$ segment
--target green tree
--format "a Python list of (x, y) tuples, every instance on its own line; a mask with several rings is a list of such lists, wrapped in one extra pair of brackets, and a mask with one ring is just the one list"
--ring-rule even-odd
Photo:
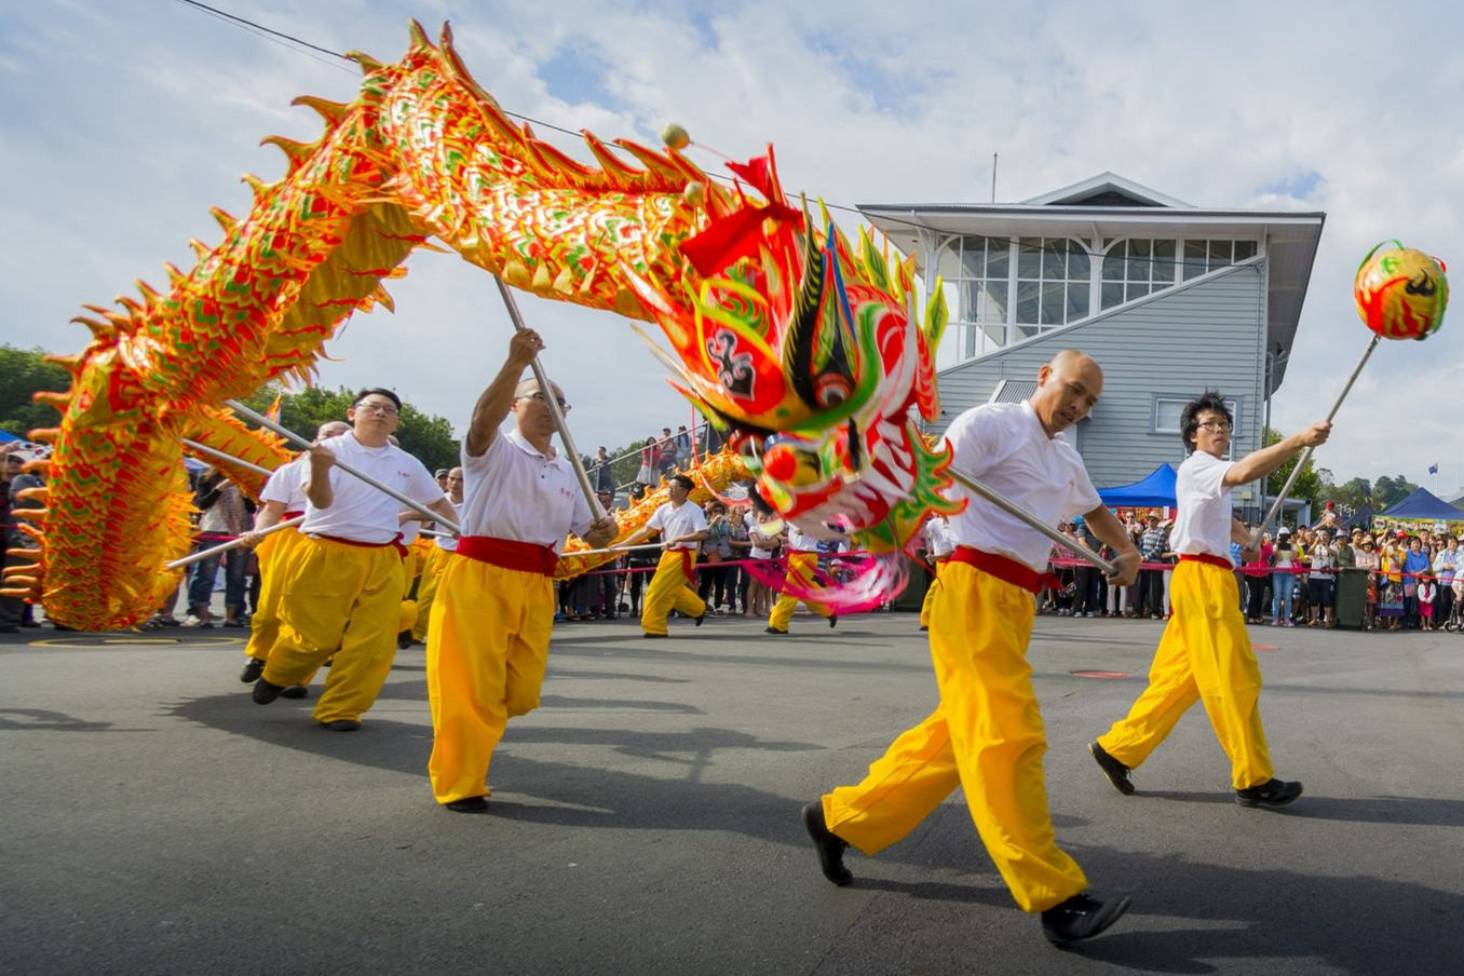
[[(308, 388), (298, 393), (284, 393), (275, 385), (267, 384), (242, 402), (258, 412), (265, 413), (279, 396), (280, 402), (280, 424), (306, 437), (313, 437), (320, 424), (335, 420), (344, 421), (358, 391), (342, 387), (333, 391), (315, 387)], [(446, 418), (426, 415), (404, 399), (397, 436), (401, 447), (418, 458), (430, 470), (455, 467), (459, 459), (459, 445)]]
[(1377, 479), (1374, 485), (1372, 498), (1374, 507), (1381, 511), (1400, 501), (1416, 490), (1418, 486), (1410, 482), (1403, 476), (1399, 475), (1395, 478), (1384, 475)]
[[(1305, 500), (1315, 506), (1321, 497), (1325, 487), (1330, 481), (1330, 473), (1323, 469), (1317, 469), (1312, 460), (1308, 459), (1296, 481), (1291, 488), (1288, 497)], [(1266, 485), (1267, 494), (1274, 496), (1280, 493), (1301, 455), (1297, 455), (1290, 459), (1268, 477)], [(1277, 443), (1282, 439), (1277, 432), (1268, 427), (1263, 430), (1263, 446), (1269, 446)], [(1327, 476), (1325, 482), (1322, 476), (1325, 472)]]
[(70, 377), (64, 368), (43, 360), (45, 353), (40, 349), (24, 350), (6, 344), (0, 346), (0, 428), (24, 438), (30, 429), (54, 427), (58, 421), (58, 413), (49, 406), (33, 402), (32, 395), (39, 391), (64, 391), (68, 389)]
[(1330, 496), (1340, 505), (1355, 511), (1371, 505), (1372, 495), (1372, 485), (1368, 478), (1355, 477), (1344, 484), (1335, 488)]

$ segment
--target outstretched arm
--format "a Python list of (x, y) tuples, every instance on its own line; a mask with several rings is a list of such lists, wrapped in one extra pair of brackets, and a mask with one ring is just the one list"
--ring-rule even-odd
[(1321, 421), (1274, 444), (1256, 451), (1233, 464), (1224, 475), (1224, 486), (1231, 487), (1248, 483), (1267, 476), (1282, 466), (1289, 459), (1307, 447), (1314, 447), (1326, 442), (1331, 430), (1331, 422)]
[(508, 357), (497, 375), (480, 396), (474, 408), (469, 430), (464, 441), (468, 456), (479, 457), (486, 452), (512, 405), (515, 391), (524, 370), (544, 347), (542, 340), (534, 330), (526, 329), (513, 335), (510, 341)]

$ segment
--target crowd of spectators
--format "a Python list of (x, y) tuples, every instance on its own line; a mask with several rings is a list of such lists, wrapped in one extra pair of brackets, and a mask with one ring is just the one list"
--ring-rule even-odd
[[(1362, 627), (1367, 630), (1464, 630), (1464, 525), (1409, 528), (1344, 526), (1330, 509), (1316, 526), (1264, 533), (1254, 554), (1232, 546), (1241, 610), (1252, 625), (1335, 627), (1339, 573), (1365, 573)], [(1039, 611), (1066, 616), (1168, 619), (1168, 579), (1176, 555), (1168, 550), (1170, 523), (1154, 511), (1123, 516), (1145, 565), (1134, 586), (1112, 588), (1101, 573), (1054, 546), (1052, 571), (1059, 585), (1042, 590)], [(745, 565), (750, 560), (776, 560), (782, 553), (787, 534), (766, 531), (748, 504), (713, 501), (705, 506), (709, 529), (698, 557), (697, 589), (713, 614), (762, 617), (769, 612), (774, 592)], [(254, 552), (246, 547), (196, 563), (154, 618), (152, 626), (245, 627), (260, 587)], [(640, 613), (643, 587), (659, 556), (654, 548), (632, 552), (590, 574), (559, 584), (559, 621), (611, 619)], [(687, 467), (693, 459), (693, 435), (698, 453), (709, 446), (701, 427), (693, 434), (683, 426), (674, 432), (668, 427), (641, 448), (638, 478), (628, 486), (615, 486), (609, 454), (601, 447), (590, 470), (604, 507), (617, 508), (617, 488), (629, 488), (620, 505), (636, 503), (665, 476)], [(190, 475), (198, 516), (196, 550), (239, 535), (252, 525), (254, 505), (211, 468)], [(21, 472), (29, 454), (14, 444), (0, 446), (0, 520), (8, 548), (34, 544), (20, 527), (26, 503), (17, 494), (45, 483), (39, 474)], [(0, 598), (0, 633), (37, 626), (33, 607), (17, 598)], [(1111, 556), (1078, 517), (1059, 529), (1101, 555)], [(214, 591), (223, 585), (225, 614), (219, 619), (211, 609)], [(187, 596), (182, 620), (174, 614), (179, 595)], [(832, 553), (848, 546), (831, 542), (821, 547)]]
[[(1241, 610), (1252, 625), (1335, 628), (1338, 585), (1344, 574), (1359, 574), (1363, 630), (1417, 630), (1460, 629), (1464, 608), (1464, 556), (1458, 536), (1445, 523), (1419, 528), (1345, 526), (1330, 509), (1316, 526), (1264, 532), (1254, 553), (1243, 553), (1240, 544), (1232, 544), (1231, 561), (1235, 565)], [(1168, 579), (1177, 555), (1168, 550), (1170, 524), (1154, 512), (1141, 517), (1131, 512), (1123, 519), (1145, 564), (1134, 586), (1111, 587), (1100, 571), (1075, 561), (1062, 547), (1054, 547), (1052, 571), (1061, 585), (1042, 591), (1040, 611), (1064, 616), (1168, 619)], [(1059, 528), (1105, 558), (1113, 556), (1078, 519)]]

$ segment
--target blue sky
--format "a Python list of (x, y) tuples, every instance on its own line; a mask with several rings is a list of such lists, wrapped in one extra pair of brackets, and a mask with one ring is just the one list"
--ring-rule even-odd
[[(1464, 50), (1464, 14), (1441, 4), (1226, 5), (1049, 3), (977, 7), (967, 3), (682, 3), (262, 2), (219, 0), (220, 7), (335, 50), (362, 49), (389, 61), (406, 49), (406, 20), (452, 21), (460, 50), (478, 79), (508, 108), (568, 127), (653, 141), (666, 121), (682, 121), (699, 142), (745, 158), (773, 141), (785, 183), (839, 202), (986, 200), (992, 151), (1002, 153), (999, 199), (1019, 200), (1108, 169), (1197, 205), (1323, 210), (1329, 215), (1286, 383), (1275, 401), (1274, 422), (1286, 430), (1323, 414), (1368, 338), (1351, 307), (1350, 280), (1359, 258), (1375, 241), (1393, 236), (1464, 266)], [(309, 57), (171, 0), (42, 0), (0, 11), (0, 177), (5, 275), (0, 280), (0, 341), (70, 352), (84, 344), (84, 329), (65, 324), (84, 302), (105, 303), (139, 276), (160, 284), (164, 260), (190, 266), (188, 239), (217, 240), (210, 205), (243, 214), (250, 200), (240, 174), (279, 175), (283, 160), (258, 140), (269, 133), (313, 139), (316, 120), (288, 102), (302, 92), (350, 101), (359, 76), (326, 56)], [(509, 330), (489, 277), (450, 256), (419, 253), (392, 289), (399, 312), (356, 317), (328, 347), (321, 380), (330, 385), (387, 384), (459, 424), (501, 359)], [(1461, 380), (1464, 326), (1447, 326), (1426, 345), (1388, 343), (1375, 355), (1318, 459), (1341, 477), (1400, 473), (1445, 493), (1464, 482)], [(662, 369), (614, 317), (526, 297), (525, 313), (547, 338), (546, 367), (569, 392), (580, 447), (613, 446), (689, 419), (690, 409), (664, 386)]]

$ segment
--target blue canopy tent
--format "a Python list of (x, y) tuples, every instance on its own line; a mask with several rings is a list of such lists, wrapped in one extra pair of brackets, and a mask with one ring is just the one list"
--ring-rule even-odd
[(19, 436), (4, 430), (0, 430), (0, 443), (7, 443), (12, 441), (16, 441), (21, 439)]
[(1388, 518), (1445, 521), (1464, 521), (1464, 511), (1440, 499), (1425, 488), (1420, 487), (1405, 498), (1383, 512), (1382, 517)]
[(1107, 507), (1115, 508), (1176, 507), (1176, 470), (1167, 463), (1163, 463), (1142, 480), (1131, 484), (1099, 489), (1099, 497)]

